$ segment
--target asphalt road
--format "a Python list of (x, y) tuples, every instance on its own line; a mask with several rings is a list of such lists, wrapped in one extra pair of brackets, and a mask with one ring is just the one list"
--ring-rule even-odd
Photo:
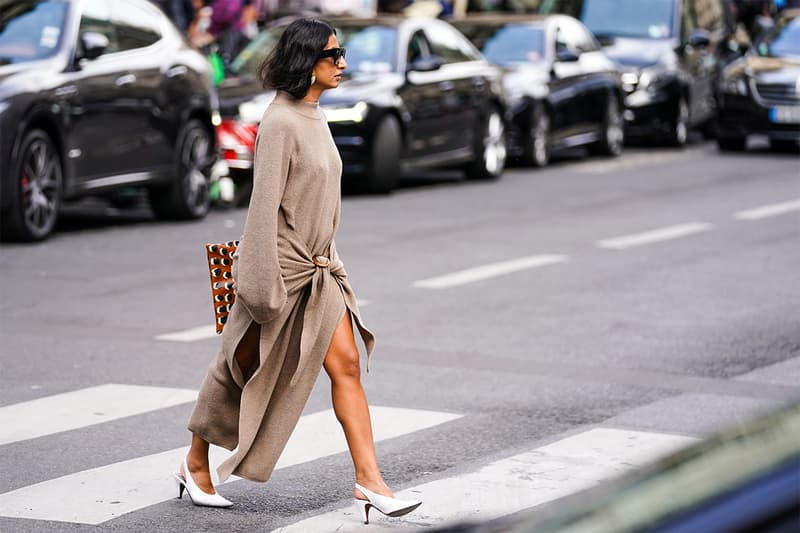
[[(415, 529), (453, 519), (503, 514), (489, 494), (479, 494), (483, 505), (468, 512), (436, 503), (436, 489), (466, 500), (479, 473), (502, 490), (509, 477), (488, 474), (487, 466), (535, 450), (573, 441), (597, 452), (584, 466), (614, 462), (616, 438), (642, 438), (640, 452), (664, 436), (666, 449), (800, 399), (800, 157), (760, 150), (746, 154), (720, 155), (713, 144), (698, 142), (683, 151), (630, 149), (620, 159), (565, 159), (543, 170), (509, 169), (499, 182), (467, 183), (445, 173), (433, 180), (417, 179), (388, 197), (345, 196), (337, 246), (378, 345), (364, 382), (371, 404), (376, 407), (379, 460), (389, 485), (429, 498), (417, 512), (396, 523), (373, 514), (374, 530), (398, 523)], [(196, 340), (163, 340), (160, 336), (210, 326), (212, 319), (203, 243), (239, 237), (246, 210), (216, 211), (200, 223), (154, 222), (145, 207), (125, 212), (90, 203), (71, 208), (53, 239), (39, 245), (4, 245), (0, 250), (3, 276), (0, 372), (0, 423), (17, 422), (20, 428), (0, 430), (0, 531), (268, 531), (307, 520), (286, 531), (305, 530), (360, 530), (355, 516), (337, 510), (349, 506), (353, 474), (338, 431), (308, 418), (302, 431), (316, 432), (312, 442), (297, 442), (296, 455), (266, 485), (234, 480), (219, 490), (237, 504), (230, 510), (201, 509), (171, 496), (153, 495), (149, 483), (168, 484), (170, 471), (145, 460), (188, 444), (187, 422), (192, 398), (220, 341), (198, 332)], [(582, 488), (567, 466), (562, 477), (548, 475), (547, 498), (520, 501), (522, 509)], [(322, 373), (305, 412), (311, 417), (330, 409), (328, 378)], [(136, 510), (125, 511), (127, 496), (145, 498)], [(595, 473), (598, 481), (624, 469), (618, 466)], [(141, 404), (153, 390), (152, 406)], [(100, 391), (86, 400), (82, 391)]]

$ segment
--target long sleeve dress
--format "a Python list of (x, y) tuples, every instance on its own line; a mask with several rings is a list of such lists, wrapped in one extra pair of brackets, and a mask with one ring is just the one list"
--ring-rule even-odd
[[(336, 326), (349, 311), (364, 341), (369, 361), (375, 338), (361, 321), (356, 300), (333, 240), (339, 223), (341, 203), (340, 194), (341, 160), (324, 115), (318, 107), (279, 91), (262, 118), (256, 141), (253, 190), (244, 231), (232, 268), (237, 295), (223, 332), (221, 350), (210, 365), (189, 422), (189, 430), (206, 441), (236, 452), (217, 469), (220, 481), (232, 474), (256, 481), (267, 481), (298, 420), (321, 368)], [(234, 356), (235, 350), (253, 321), (260, 324), (259, 367), (246, 383)]]

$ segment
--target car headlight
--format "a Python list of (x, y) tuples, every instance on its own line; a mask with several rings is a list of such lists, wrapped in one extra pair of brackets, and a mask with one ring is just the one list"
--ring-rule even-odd
[(728, 94), (743, 95), (747, 95), (748, 92), (747, 83), (744, 78), (729, 78), (724, 80), (722, 84), (722, 91)]
[(361, 101), (350, 107), (323, 107), (323, 110), (328, 122), (354, 122), (358, 123), (363, 121), (367, 114), (368, 106), (366, 102)]
[(668, 81), (668, 77), (664, 71), (650, 68), (645, 68), (640, 71), (638, 78), (638, 89), (652, 89), (664, 84)]

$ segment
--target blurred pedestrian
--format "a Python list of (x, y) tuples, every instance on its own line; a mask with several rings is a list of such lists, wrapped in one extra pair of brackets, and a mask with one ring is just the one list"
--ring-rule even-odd
[(218, 51), (226, 67), (246, 44), (247, 40), (243, 31), (245, 23), (243, 19), (245, 0), (212, 0), (210, 4), (212, 10), (209, 31), (215, 38), (218, 47)]
[(160, 0), (158, 2), (162, 9), (184, 35), (188, 35), (190, 26), (195, 18), (195, 8), (193, 0)]
[(318, 101), (323, 92), (337, 87), (347, 65), (334, 30), (327, 22), (313, 19), (299, 19), (288, 26), (259, 72), (265, 88), (277, 89), (277, 95), (263, 116), (256, 141), (253, 190), (243, 234), (233, 266), (237, 295), (223, 332), (222, 349), (210, 366), (189, 423), (193, 443), (177, 475), (181, 494), (185, 487), (196, 505), (225, 507), (233, 504), (215, 492), (210, 478), (208, 456), (209, 442), (237, 452), (218, 468), (220, 481), (232, 474), (256, 481), (267, 481), (300, 416), (322, 366), (331, 379), (333, 408), (345, 434), (355, 469), (354, 497), (366, 524), (370, 507), (395, 517), (412, 511), (422, 502), (395, 499), (378, 468), (367, 401), (360, 379), (360, 355), (354, 339), (353, 323), (357, 326), (369, 356), (374, 344), (374, 336), (362, 323), (355, 297), (335, 248), (334, 235), (340, 222), (340, 183), (342, 163)]

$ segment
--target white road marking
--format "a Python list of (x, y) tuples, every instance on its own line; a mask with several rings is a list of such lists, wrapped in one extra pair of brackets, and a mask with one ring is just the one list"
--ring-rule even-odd
[(0, 408), (0, 445), (2, 445), (84, 427), (194, 401), (198, 392), (192, 390), (130, 385), (114, 384), (103, 385), (50, 396), (11, 405)]
[(781, 203), (772, 204), (750, 209), (740, 211), (735, 214), (735, 218), (739, 220), (757, 220), (768, 217), (780, 215), (794, 211), (800, 210), (800, 199)]
[[(373, 508), (370, 513), (370, 530), (392, 531), (414, 527), (429, 527), (452, 521), (488, 520), (520, 511), (586, 489), (608, 478), (612, 478), (693, 443), (695, 439), (683, 436), (599, 428), (575, 435), (543, 447), (489, 464), (476, 472), (437, 480), (398, 492), (395, 496), (405, 499), (421, 499), (424, 503), (411, 514), (398, 518), (387, 518)], [(363, 532), (364, 526), (354, 504), (339, 510), (319, 515), (276, 530), (272, 533), (296, 533), (312, 531)]]
[(676, 225), (645, 232), (601, 240), (596, 243), (598, 247), (618, 250), (663, 241), (679, 238), (701, 232), (709, 231), (713, 227), (711, 224), (702, 222), (694, 222), (684, 224)]
[(211, 324), (172, 333), (163, 334), (156, 337), (156, 340), (180, 342), (191, 342), (217, 337), (215, 324)]
[[(193, 342), (218, 337), (216, 330), (214, 323), (176, 332), (168, 333), (156, 336), (155, 340), (178, 342)], [(370, 304), (370, 300), (356, 300), (359, 308), (365, 307)]]
[(471, 283), (519, 271), (563, 262), (568, 260), (568, 256), (547, 254), (524, 257), (512, 260), (488, 264), (440, 276), (417, 281), (413, 283), (413, 287), (433, 289), (442, 289)]
[[(177, 497), (177, 489), (172, 474), (176, 471), (189, 447), (182, 447), (167, 451), (72, 474), (0, 494), (0, 516), (8, 517), (91, 524), (99, 524), (133, 511)], [(346, 451), (347, 447), (341, 428), (336, 420), (332, 410), (302, 416), (275, 468), (284, 468)], [(371, 412), (375, 442), (426, 429), (459, 418), (463, 415), (440, 412), (373, 406)], [(217, 465), (229, 455), (228, 451), (212, 446), (211, 465)]]

